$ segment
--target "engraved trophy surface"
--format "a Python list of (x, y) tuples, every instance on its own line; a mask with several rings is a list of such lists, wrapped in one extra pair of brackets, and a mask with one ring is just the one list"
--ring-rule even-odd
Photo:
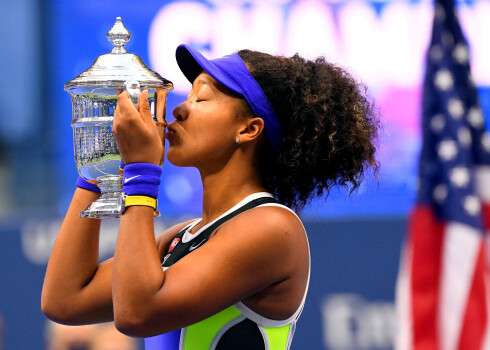
[(102, 193), (101, 197), (89, 205), (85, 210), (80, 213), (81, 217), (100, 218), (115, 218), (120, 217), (122, 208), (121, 182), (122, 178), (119, 171), (121, 159), (112, 130), (113, 118), (117, 103), (117, 95), (123, 91), (127, 90), (133, 102), (137, 103), (139, 93), (143, 90), (148, 90), (148, 98), (153, 118), (156, 124), (163, 127), (157, 120), (165, 120), (165, 105), (168, 92), (173, 90), (173, 84), (169, 81), (147, 67), (141, 58), (137, 55), (128, 53), (124, 47), (125, 43), (129, 40), (130, 34), (121, 22), (121, 18), (117, 17), (115, 24), (107, 34), (107, 38), (114, 46), (110, 53), (99, 56), (95, 61), (92, 66), (65, 84), (65, 90), (71, 95), (72, 103), (72, 120), (75, 162), (78, 173), (86, 180), (97, 180)]

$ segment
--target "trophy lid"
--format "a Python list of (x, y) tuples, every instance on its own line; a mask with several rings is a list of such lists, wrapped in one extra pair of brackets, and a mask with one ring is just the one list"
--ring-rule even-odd
[(124, 26), (120, 17), (117, 17), (114, 25), (111, 30), (107, 33), (107, 38), (114, 46), (110, 53), (99, 56), (92, 65), (92, 66), (65, 84), (65, 90), (69, 92), (74, 88), (83, 86), (86, 87), (92, 86), (99, 87), (123, 88), (126, 80), (137, 80), (142, 87), (165, 88), (171, 90), (173, 89), (173, 84), (146, 66), (142, 59), (138, 56), (127, 52), (124, 46), (126, 42), (130, 39), (131, 34)]

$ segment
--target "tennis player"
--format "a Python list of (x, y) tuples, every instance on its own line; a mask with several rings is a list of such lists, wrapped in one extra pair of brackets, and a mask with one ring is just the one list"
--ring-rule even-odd
[(195, 350), (208, 349), (289, 349), (297, 322), (305, 302), (310, 275), (310, 257), (306, 231), (297, 215), (313, 197), (323, 195), (336, 185), (356, 190), (369, 167), (377, 173), (376, 147), (378, 119), (362, 85), (358, 84), (346, 71), (319, 58), (310, 62), (297, 55), (288, 58), (247, 50), (210, 60), (185, 44), (176, 49), (176, 58), (182, 72), (193, 85), (186, 100), (173, 111), (174, 121), (167, 126), (165, 136), (168, 141), (167, 161), (177, 166), (198, 168), (203, 186), (202, 217), (170, 228), (155, 238), (153, 223), (164, 152), (161, 131), (152, 120), (146, 92), (141, 93), (137, 110), (126, 92), (119, 94), (113, 128), (122, 159), (125, 163), (123, 189), (126, 196), (124, 213), (121, 218), (114, 258), (99, 263), (98, 250), (100, 220), (79, 218), (79, 212), (99, 195), (97, 186), (80, 179), (51, 255), (46, 274), (42, 296), (42, 311), (53, 321), (68, 324), (85, 324), (113, 320), (120, 332), (137, 337), (152, 337), (178, 330), (180, 344), (174, 348)]

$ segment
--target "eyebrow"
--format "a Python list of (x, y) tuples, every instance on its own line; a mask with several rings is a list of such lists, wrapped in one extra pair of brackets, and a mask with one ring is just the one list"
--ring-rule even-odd
[(212, 92), (214, 93), (218, 90), (216, 86), (210, 81), (202, 77), (201, 78), (194, 80), (193, 85), (192, 83), (193, 89), (195, 88), (197, 84), (205, 85), (209, 87)]
[(209, 83), (206, 79), (202, 78), (198, 78), (200, 79), (196, 80), (196, 82), (203, 84), (209, 85)]

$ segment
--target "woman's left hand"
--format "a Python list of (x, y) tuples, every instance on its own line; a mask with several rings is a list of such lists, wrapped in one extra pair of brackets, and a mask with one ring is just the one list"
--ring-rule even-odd
[(152, 117), (148, 97), (148, 91), (144, 90), (139, 96), (138, 106), (137, 110), (127, 91), (118, 95), (117, 101), (118, 101), (114, 115), (113, 126), (113, 131), (121, 157), (125, 164), (138, 163), (150, 163), (160, 165), (163, 163), (164, 151), (164, 139), (163, 135), (166, 124), (162, 119), (157, 127)]

